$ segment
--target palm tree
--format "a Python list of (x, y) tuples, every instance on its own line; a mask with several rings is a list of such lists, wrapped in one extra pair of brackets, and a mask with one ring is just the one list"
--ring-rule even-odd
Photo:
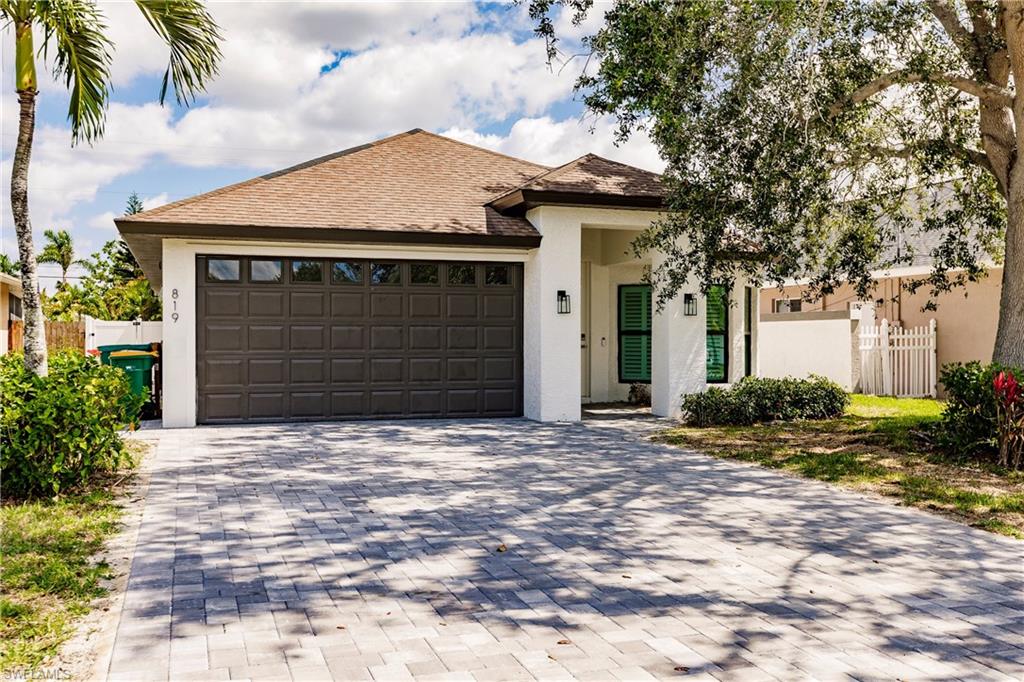
[(20, 262), (13, 260), (6, 254), (0, 253), (0, 273), (6, 274), (12, 276), (18, 276), (20, 269)]
[[(16, 86), (20, 107), (18, 135), (11, 173), (11, 202), (22, 267), (25, 363), (29, 370), (43, 377), (48, 370), (43, 317), (39, 295), (37, 270), (28, 205), (28, 175), (35, 123), (37, 90), (36, 59), (52, 50), (55, 76), (63, 81), (70, 90), (69, 118), (73, 142), (92, 142), (102, 135), (110, 86), (111, 41), (107, 37), (103, 15), (92, 0), (0, 0), (0, 16), (14, 29)], [(153, 30), (170, 50), (169, 65), (164, 75), (159, 97), (162, 105), (170, 85), (179, 104), (188, 106), (216, 73), (221, 54), (219, 48), (220, 30), (200, 0), (134, 0)], [(41, 39), (40, 50), (35, 49), (33, 29), (37, 29)]]
[(44, 235), (46, 242), (43, 249), (37, 257), (37, 262), (57, 264), (61, 270), (61, 286), (66, 285), (68, 272), (73, 265), (83, 263), (83, 261), (76, 259), (74, 249), (72, 237), (67, 230), (45, 230)]

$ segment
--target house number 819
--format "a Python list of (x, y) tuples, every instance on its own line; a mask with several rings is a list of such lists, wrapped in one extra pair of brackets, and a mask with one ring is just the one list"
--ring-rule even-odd
[(177, 311), (177, 300), (179, 297), (179, 293), (176, 288), (172, 290), (171, 294), (172, 302), (172, 309), (173, 311), (171, 317), (172, 321), (176, 323), (179, 318), (179, 314)]

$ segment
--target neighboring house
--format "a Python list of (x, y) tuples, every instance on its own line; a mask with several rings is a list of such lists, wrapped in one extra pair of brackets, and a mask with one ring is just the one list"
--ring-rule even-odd
[(582, 403), (625, 399), (631, 383), (650, 383), (655, 414), (677, 415), (680, 396), (752, 372), (757, 299), (750, 288), (716, 292), (709, 303), (693, 292), (682, 292), (658, 315), (643, 270), (659, 263), (659, 253), (636, 259), (628, 245), (657, 216), (664, 196), (658, 175), (591, 155), (554, 169), (482, 149), (417, 129), (118, 220), (116, 225), (163, 299), (164, 426), (208, 423), (382, 417), (526, 417), (543, 421), (580, 420)]
[[(759, 296), (763, 337), (759, 346), (762, 374), (772, 376), (820, 373), (835, 379), (853, 390), (857, 388), (858, 365), (857, 334), (859, 319), (858, 308), (872, 306), (876, 323), (882, 320), (907, 328), (926, 327), (933, 318), (936, 322), (936, 354), (938, 367), (948, 363), (991, 360), (998, 320), (1002, 267), (990, 266), (987, 277), (932, 299), (927, 284), (913, 293), (905, 290), (906, 282), (925, 277), (933, 268), (932, 250), (937, 244), (937, 234), (919, 233), (903, 238), (884, 255), (887, 260), (903, 250), (913, 254), (910, 263), (875, 272), (876, 288), (868, 301), (861, 301), (851, 285), (842, 285), (833, 293), (815, 301), (803, 300), (808, 288), (798, 284), (762, 289)], [(841, 344), (838, 340), (845, 328), (852, 336), (850, 343)], [(923, 309), (930, 299), (938, 305), (936, 310)]]
[(0, 273), (0, 355), (6, 354), (10, 349), (10, 328), (12, 320), (22, 320), (22, 286), (20, 278)]

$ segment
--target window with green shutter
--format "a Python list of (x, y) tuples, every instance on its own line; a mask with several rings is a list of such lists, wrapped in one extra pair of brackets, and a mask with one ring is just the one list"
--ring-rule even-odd
[(618, 361), (620, 383), (649, 383), (651, 379), (651, 341), (652, 291), (649, 285), (619, 285), (618, 318), (619, 356)]
[(713, 286), (708, 293), (706, 300), (707, 319), (706, 328), (706, 348), (707, 352), (706, 371), (706, 379), (708, 383), (726, 383), (728, 379), (728, 315), (729, 309), (728, 290), (723, 286)]

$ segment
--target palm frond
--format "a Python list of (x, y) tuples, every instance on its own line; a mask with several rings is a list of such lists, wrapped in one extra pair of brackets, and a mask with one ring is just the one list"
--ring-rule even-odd
[(32, 6), (18, 0), (0, 0), (0, 16), (4, 21), (4, 29), (9, 24), (19, 21), (24, 21), (30, 18)]
[(94, 3), (84, 0), (50, 0), (35, 2), (35, 15), (43, 30), (43, 40), (40, 50), (45, 56), (51, 45), (55, 49), (54, 76), (63, 80), (70, 91), (68, 118), (71, 123), (73, 142), (92, 141), (102, 135), (105, 111), (109, 97), (110, 42), (104, 34), (106, 27), (101, 14)]
[(136, 0), (137, 5), (156, 33), (164, 40), (170, 49), (170, 62), (164, 75), (160, 95), (160, 102), (164, 104), (169, 84), (173, 87), (178, 104), (190, 104), (198, 94), (204, 91), (207, 82), (217, 73), (221, 54), (219, 43), (222, 37), (219, 27), (200, 0)]

